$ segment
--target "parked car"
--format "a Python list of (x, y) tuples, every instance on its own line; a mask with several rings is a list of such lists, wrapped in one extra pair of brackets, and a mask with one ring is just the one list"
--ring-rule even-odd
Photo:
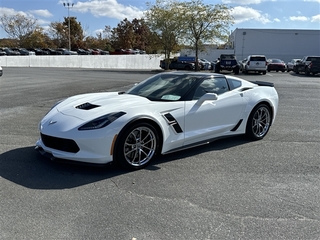
[(311, 74), (316, 74), (320, 73), (320, 56), (304, 56), (300, 61), (299, 59), (294, 67), (294, 72), (297, 74), (301, 73), (299, 72), (304, 72), (307, 76)]
[(205, 144), (221, 138), (241, 135), (245, 135), (252, 140), (261, 140), (266, 136), (276, 117), (278, 108), (278, 94), (272, 83), (257, 81), (250, 82), (240, 78), (212, 73), (175, 71), (157, 74), (137, 84), (126, 92), (105, 92), (82, 94), (68, 98), (55, 104), (39, 123), (39, 138), (36, 144), (36, 149), (42, 154), (54, 161), (55, 158), (94, 164), (107, 164), (112, 162), (116, 165), (131, 169), (140, 169), (148, 165), (156, 156)]
[(290, 59), (292, 60), (288, 62), (287, 65), (287, 72), (293, 71), (294, 70), (294, 66), (295, 66), (298, 60), (302, 60), (300, 59)]
[(243, 73), (255, 72), (259, 73), (266, 74), (267, 70), (267, 59), (265, 55), (249, 55), (247, 58), (242, 61), (243, 67), (242, 65), (242, 69)]
[(62, 55), (78, 55), (78, 53), (77, 52), (68, 50), (64, 48), (59, 48), (55, 50), (58, 51), (62, 53)]
[(43, 50), (39, 48), (27, 48), (28, 51), (32, 51), (35, 52), (35, 55), (49, 55), (51, 54), (47, 51)]
[(109, 55), (109, 51), (102, 50), (97, 48), (96, 48), (92, 50), (97, 51), (101, 54), (99, 55)]
[(19, 55), (23, 55), (27, 56), (31, 55), (35, 55), (35, 52), (27, 50), (28, 49), (22, 48), (12, 48), (12, 50), (17, 51), (21, 54)]
[(3, 74), (3, 70), (1, 66), (0, 67), (0, 78)]
[(200, 65), (201, 65), (201, 69), (205, 70), (209, 70), (213, 67), (211, 67), (211, 62), (206, 59), (199, 59)]
[(73, 51), (77, 51), (78, 55), (91, 55), (91, 52), (87, 50), (79, 48), (79, 49)]
[(42, 51), (45, 51), (49, 53), (49, 55), (62, 55), (62, 52), (54, 50), (55, 49), (47, 48), (43, 48)]
[[(194, 70), (195, 68), (195, 63), (191, 62), (184, 61), (180, 61), (176, 59), (170, 59), (169, 62), (169, 69), (172, 70), (172, 69), (179, 70)], [(164, 65), (166, 64), (165, 60), (160, 60), (160, 67), (163, 69), (165, 69), (166, 66)]]
[(7, 55), (5, 51), (3, 51), (0, 47), (0, 56), (6, 56)]
[(20, 55), (20, 52), (12, 50), (11, 48), (6, 47), (4, 48), (0, 48), (0, 50), (5, 52), (7, 56), (16, 56)]
[(221, 54), (220, 57), (215, 65), (215, 73), (219, 73), (222, 71), (230, 71), (236, 73), (234, 74), (239, 74), (240, 67), (235, 55), (233, 54)]
[(273, 71), (279, 72), (277, 71), (285, 72), (287, 67), (286, 66), (286, 65), (282, 60), (278, 59), (268, 59), (267, 62), (267, 70), (268, 72)]

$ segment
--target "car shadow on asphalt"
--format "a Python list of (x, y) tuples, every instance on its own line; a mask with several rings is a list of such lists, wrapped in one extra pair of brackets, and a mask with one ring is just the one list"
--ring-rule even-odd
[[(43, 156), (35, 150), (33, 146), (28, 147), (18, 148), (2, 153), (0, 156), (0, 177), (30, 189), (69, 189), (118, 176), (132, 172), (132, 171), (123, 169), (110, 164), (101, 166), (80, 164), (71, 162), (53, 161)], [(160, 156), (148, 166), (144, 169), (147, 170), (152, 171), (161, 169), (161, 164), (176, 160), (194, 156), (206, 152), (213, 151), (217, 151), (248, 143), (249, 141), (245, 138), (240, 136), (236, 137), (218, 140), (211, 143), (189, 149), (186, 151), (181, 151)]]

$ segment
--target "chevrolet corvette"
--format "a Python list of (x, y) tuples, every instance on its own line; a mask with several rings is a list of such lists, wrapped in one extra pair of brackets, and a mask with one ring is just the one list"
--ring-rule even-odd
[(91, 93), (72, 96), (55, 104), (39, 123), (40, 138), (36, 143), (36, 149), (42, 154), (48, 156), (52, 159), (61, 159), (96, 164), (112, 163), (131, 169), (139, 169), (144, 167), (152, 161), (155, 157), (208, 143), (223, 137), (229, 137), (242, 134), (254, 140), (260, 140), (265, 137), (274, 121), (278, 110), (278, 95), (273, 83), (256, 81), (251, 82), (234, 76), (211, 73), (189, 72), (177, 72), (158, 73), (135, 85), (126, 92), (109, 92)]

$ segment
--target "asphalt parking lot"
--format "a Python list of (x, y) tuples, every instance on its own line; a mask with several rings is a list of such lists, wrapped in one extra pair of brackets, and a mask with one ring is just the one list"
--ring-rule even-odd
[(43, 68), (4, 68), (4, 73), (0, 80), (0, 234), (0, 239), (109, 239), (120, 240), (237, 239), (320, 239), (320, 76), (309, 76), (272, 72), (265, 75), (250, 74), (246, 75), (240, 74), (239, 77), (250, 80), (259, 80), (273, 82), (279, 94), (280, 101), (277, 119), (266, 137), (262, 141), (251, 142), (242, 137), (238, 137), (221, 140), (186, 151), (163, 156), (145, 169), (130, 172), (109, 166), (101, 168), (60, 163), (49, 161), (33, 149), (39, 134), (37, 126), (42, 117), (56, 101), (77, 93), (125, 90), (134, 84), (156, 73), (152, 71), (136, 71), (93, 69)]

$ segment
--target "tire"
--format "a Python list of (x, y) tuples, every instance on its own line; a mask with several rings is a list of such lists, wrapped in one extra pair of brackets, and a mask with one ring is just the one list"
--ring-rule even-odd
[(305, 68), (305, 75), (308, 76), (310, 75), (310, 70), (307, 68)]
[(272, 119), (271, 118), (271, 112), (270, 107), (265, 104), (259, 104), (254, 108), (250, 114), (247, 122), (246, 131), (246, 135), (250, 138), (254, 140), (260, 140), (264, 138), (268, 132), (270, 128)]
[(217, 64), (215, 67), (215, 73), (220, 73), (220, 66)]
[(190, 69), (191, 71), (191, 67), (189, 66), (185, 66), (185, 68), (184, 69), (189, 71)]
[(237, 75), (238, 75), (240, 70), (239, 71), (239, 67), (236, 67), (234, 70), (234, 74)]
[(266, 75), (266, 71), (261, 72), (264, 74), (262, 75)]
[(116, 149), (115, 147), (116, 155), (116, 163), (122, 167), (130, 169), (135, 170), (143, 168), (149, 164), (153, 160), (157, 154), (159, 150), (159, 138), (157, 130), (150, 124), (145, 122), (138, 122), (131, 125), (127, 128), (118, 137), (119, 141), (116, 143)]

